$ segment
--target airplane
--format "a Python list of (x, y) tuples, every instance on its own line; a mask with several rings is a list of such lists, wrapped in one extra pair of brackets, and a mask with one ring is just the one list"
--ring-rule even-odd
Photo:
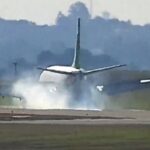
[(59, 87), (60, 83), (56, 81), (58, 80), (57, 79), (53, 80), (55, 79), (51, 78), (51, 73), (55, 73), (57, 75), (64, 76), (65, 78), (63, 84), (67, 85), (68, 87), (68, 82), (71, 87), (75, 86), (74, 87), (73, 90), (78, 89), (78, 95), (80, 91), (82, 87), (81, 88), (82, 81), (86, 79), (87, 76), (92, 75), (99, 72), (111, 70), (112, 69), (122, 67), (127, 65), (124, 64), (114, 65), (106, 67), (90, 70), (83, 70), (85, 69), (81, 68), (80, 63), (80, 28), (81, 27), (80, 24), (81, 20), (82, 19), (78, 18), (77, 25), (77, 29), (76, 46), (74, 52), (74, 56), (73, 60), (72, 65), (68, 66), (51, 66), (47, 68), (44, 68), (38, 67), (38, 69), (42, 70), (39, 81), (42, 83), (57, 83)]

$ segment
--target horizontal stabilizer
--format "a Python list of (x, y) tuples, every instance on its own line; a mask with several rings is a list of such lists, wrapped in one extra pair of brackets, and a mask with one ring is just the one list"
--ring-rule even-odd
[(84, 71), (84, 75), (88, 75), (100, 72), (110, 70), (116, 68), (127, 66), (124, 64), (122, 65), (115, 65), (107, 67), (97, 69), (86, 71)]
[(59, 70), (49, 69), (38, 67), (37, 69), (44, 71), (53, 72), (53, 73), (57, 73), (65, 75), (74, 75), (72, 74), (74, 73), (65, 71)]

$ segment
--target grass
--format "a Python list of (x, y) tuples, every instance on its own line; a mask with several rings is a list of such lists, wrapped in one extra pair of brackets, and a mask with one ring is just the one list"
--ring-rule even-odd
[(107, 98), (110, 100), (106, 100), (106, 104), (105, 102), (106, 107), (110, 109), (112, 108), (116, 109), (114, 108), (132, 109), (137, 109), (150, 110), (150, 89), (142, 89), (144, 90), (140, 90), (128, 92), (118, 95), (110, 97)]
[(105, 125), (97, 126), (92, 126), (70, 125), (34, 125), (30, 124), (26, 125), (22, 124), (0, 124), (0, 149), (11, 150), (34, 150), (41, 149), (48, 150), (52, 149), (57, 150), (86, 150), (127, 150), (131, 149), (136, 150), (136, 149), (141, 150), (150, 149), (150, 126), (134, 125), (129, 126), (121, 125), (111, 125), (103, 126)]
[(20, 100), (16, 98), (14, 98), (7, 96), (4, 97), (0, 96), (0, 107), (19, 107), (21, 104)]

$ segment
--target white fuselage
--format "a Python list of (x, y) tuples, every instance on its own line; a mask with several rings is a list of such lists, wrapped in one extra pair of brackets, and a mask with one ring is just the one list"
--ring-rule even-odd
[(82, 70), (74, 68), (75, 67), (65, 66), (50, 66), (52, 67), (48, 67), (47, 69), (51, 69), (55, 71), (59, 71), (71, 73), (72, 74), (67, 75), (65, 74), (61, 74), (48, 71), (43, 71), (40, 76), (40, 80), (38, 81), (42, 82), (59, 83), (68, 81), (67, 82), (69, 81), (67, 80), (71, 81), (71, 82), (76, 80), (76, 78), (77, 78), (82, 74)]

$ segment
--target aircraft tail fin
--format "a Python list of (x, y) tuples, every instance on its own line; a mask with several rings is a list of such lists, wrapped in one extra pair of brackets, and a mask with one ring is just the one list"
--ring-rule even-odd
[(80, 69), (80, 18), (78, 18), (77, 32), (76, 46), (75, 49), (73, 62), (72, 66), (78, 69)]

